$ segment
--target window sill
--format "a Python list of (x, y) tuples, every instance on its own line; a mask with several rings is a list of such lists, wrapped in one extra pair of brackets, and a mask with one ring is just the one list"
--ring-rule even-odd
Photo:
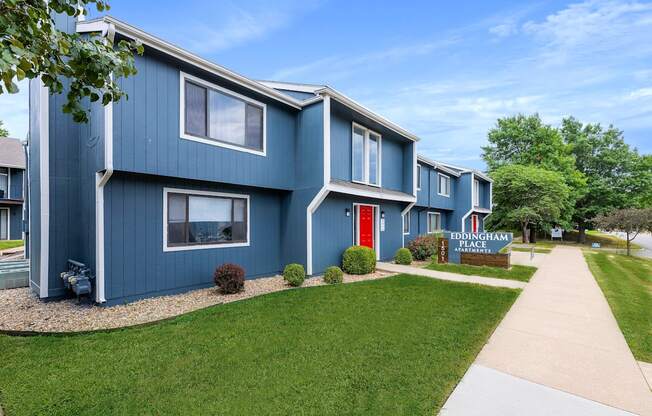
[(370, 186), (378, 188), (379, 188), (383, 187), (379, 184), (374, 184), (367, 182), (355, 180), (351, 180), (352, 183), (355, 183)]
[(214, 249), (223, 248), (246, 247), (250, 246), (250, 244), (248, 241), (245, 243), (235, 243), (213, 244), (208, 244), (204, 245), (198, 244), (199, 245), (177, 246), (169, 246), (165, 245), (163, 249), (164, 252), (186, 251), (193, 250)]
[(450, 194), (447, 194), (437, 193), (437, 195), (445, 197), (450, 198)]
[(180, 135), (181, 139), (189, 140), (218, 147), (221, 147), (241, 152), (248, 153), (260, 156), (266, 156), (266, 150), (259, 151), (259, 150), (250, 149), (235, 145), (231, 145), (227, 143), (209, 139), (193, 136), (184, 133)]

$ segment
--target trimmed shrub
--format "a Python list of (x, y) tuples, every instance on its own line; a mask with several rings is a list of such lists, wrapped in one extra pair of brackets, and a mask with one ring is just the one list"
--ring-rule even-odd
[(227, 263), (217, 267), (214, 273), (214, 281), (222, 293), (227, 294), (232, 294), (240, 292), (244, 288), (245, 272), (243, 268), (235, 264)]
[(342, 283), (343, 279), (343, 271), (339, 267), (335, 266), (331, 266), (326, 269), (324, 275), (324, 281), (329, 284), (333, 284)]
[(413, 261), (411, 251), (406, 248), (401, 248), (396, 251), (394, 258), (396, 264), (406, 265), (410, 265)]
[(365, 274), (374, 273), (376, 266), (376, 255), (374, 250), (368, 247), (362, 246), (350, 246), (343, 254), (343, 270), (350, 274), (360, 275)]
[(437, 253), (437, 235), (427, 235), (425, 236), (418, 236), (408, 244), (408, 248), (412, 255), (413, 259), (419, 261), (426, 260), (430, 258)]
[(283, 276), (284, 280), (288, 282), (291, 286), (297, 287), (302, 285), (305, 279), (306, 274), (304, 267), (300, 264), (295, 263), (291, 264), (288, 264), (285, 268), (283, 272)]

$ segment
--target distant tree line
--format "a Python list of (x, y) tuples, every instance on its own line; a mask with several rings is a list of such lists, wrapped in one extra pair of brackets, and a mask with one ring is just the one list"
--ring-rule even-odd
[(572, 117), (564, 118), (559, 128), (543, 123), (538, 114), (530, 115), (519, 115), (499, 119), (494, 127), (488, 132), (488, 145), (483, 148), (483, 158), (488, 166), (489, 174), (494, 180), (494, 213), (486, 220), (489, 227), (519, 229), (523, 232), (523, 242), (529, 242), (538, 230), (548, 230), (551, 226), (559, 225), (566, 229), (576, 228), (578, 232), (578, 242), (585, 243), (587, 230), (595, 226), (595, 219), (620, 209), (652, 207), (652, 155), (640, 155), (638, 150), (625, 143), (622, 131), (611, 125), (605, 128), (598, 124), (585, 124)]

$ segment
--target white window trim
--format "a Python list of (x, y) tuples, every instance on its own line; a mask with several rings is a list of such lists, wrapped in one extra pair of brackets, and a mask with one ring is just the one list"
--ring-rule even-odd
[[(451, 181), (451, 180), (450, 176), (440, 173), (438, 173), (437, 183), (438, 191), (438, 195), (446, 197), (450, 197)], [(447, 178), (448, 182), (448, 193), (442, 193), (440, 188), (441, 188), (440, 184), (441, 186), (440, 178), (438, 177), (442, 177)]]
[[(382, 135), (370, 129), (355, 122), (352, 122), (351, 139), (351, 176), (352, 182), (363, 184), (380, 188), (382, 185)], [(363, 146), (363, 181), (354, 180), (353, 177), (354, 168), (353, 159), (354, 146), (353, 141), (354, 130), (356, 127), (364, 131)], [(378, 138), (378, 150), (377, 154), (378, 158), (377, 165), (377, 175), (378, 183), (376, 184), (369, 182), (369, 159), (368, 155), (369, 151), (369, 135), (374, 133)]]
[[(237, 151), (249, 153), (261, 156), (266, 156), (267, 108), (266, 104), (255, 100), (243, 95), (189, 74), (180, 71), (180, 115), (179, 119), (180, 123), (180, 138), (215, 146), (222, 147)], [(256, 150), (224, 142), (195, 136), (185, 133), (185, 80), (216, 90), (225, 94), (242, 100), (248, 103), (261, 107), (263, 111), (263, 137), (262, 150)]]
[[(402, 228), (403, 232), (402, 230), (403, 235), (409, 235), (411, 231), (411, 211), (407, 211), (406, 213), (402, 215), (403, 221)], [(405, 231), (406, 219), (407, 221), (407, 232)]]
[[(6, 207), (2, 207), (1, 209), (0, 207), (0, 211), (6, 210), (7, 212), (7, 241), (11, 240), (11, 221), (10, 214), (11, 216), (10, 208)], [(4, 239), (0, 238), (0, 242), (1, 241)]]
[(374, 220), (375, 224), (374, 237), (374, 250), (376, 253), (376, 259), (380, 261), (380, 207), (379, 205), (363, 203), (352, 203), (352, 213), (353, 219), (352, 223), (353, 245), (359, 245), (359, 233), (356, 233), (356, 228), (359, 230), (359, 215), (360, 214), (356, 215), (356, 208), (360, 206), (370, 206), (374, 208)]
[(473, 191), (472, 189), (473, 195), (473, 207), (478, 207), (479, 205), (480, 194), (480, 190), (479, 188), (480, 184), (478, 179), (474, 179), (473, 182)]
[[(251, 242), (250, 237), (251, 224), (250, 207), (250, 196), (243, 194), (237, 194), (187, 189), (171, 188), (163, 188), (163, 251), (167, 252), (196, 250), (222, 248), (239, 247), (249, 247)], [(168, 246), (168, 228), (167, 224), (168, 212), (168, 193), (174, 193), (190, 195), (222, 197), (233, 198), (246, 199), (247, 203), (247, 242), (198, 245), (180, 246)]]
[(417, 191), (420, 191), (421, 189), (421, 178), (422, 166), (419, 164), (417, 164)]
[[(427, 234), (431, 234), (442, 231), (441, 230), (441, 213), (437, 212), (428, 212), (427, 215), (427, 222), (426, 227), (427, 225), (427, 231), (426, 229)], [(430, 222), (431, 224), (430, 216), (435, 216), (439, 217), (439, 221), (440, 228), (438, 228), (433, 231), (430, 230)]]
[(7, 193), (4, 197), (4, 199), (11, 199), (11, 168), (9, 167), (7, 167), (7, 172), (6, 174), (2, 173), (0, 173), (0, 176), (7, 176)]

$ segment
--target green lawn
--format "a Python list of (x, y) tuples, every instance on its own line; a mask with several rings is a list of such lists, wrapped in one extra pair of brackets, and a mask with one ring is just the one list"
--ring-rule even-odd
[(640, 361), (652, 362), (652, 260), (645, 259), (601, 252), (585, 252), (585, 257), (593, 274), (605, 295), (623, 333), (635, 357)]
[[(538, 239), (536, 244), (521, 244), (521, 232), (515, 232), (513, 238), (514, 244), (517, 244), (524, 248), (534, 247), (541, 248), (552, 248), (556, 245), (560, 244), (567, 245), (572, 245), (582, 247), (590, 247), (595, 242), (600, 243), (601, 248), (620, 249), (626, 249), (626, 241), (610, 234), (606, 234), (596, 230), (586, 230), (586, 243), (580, 246), (577, 242), (578, 231), (568, 231), (564, 233), (564, 240), (562, 241), (558, 240), (552, 241), (548, 239)], [(632, 243), (631, 246), (632, 249), (641, 249), (639, 245)]]
[(459, 274), (480, 276), (522, 281), (528, 282), (537, 269), (538, 268), (532, 266), (512, 265), (510, 269), (506, 269), (497, 267), (481, 266), (477, 266), (462, 264), (446, 263), (448, 264), (440, 264), (433, 262), (424, 267), (428, 269)]
[(0, 251), (2, 250), (23, 246), (25, 241), (21, 240), (1, 240), (0, 243)]
[[(535, 247), (534, 250), (535, 253), (544, 254), (549, 254), (552, 250), (552, 248)], [(512, 252), (513, 251), (522, 252), (531, 252), (531, 248), (525, 247), (511, 247)]]
[(352, 414), (436, 414), (501, 319), (518, 295), (519, 291), (440, 281), (416, 276), (400, 275), (380, 280), (285, 291), (196, 311), (166, 322), (142, 327), (72, 336), (0, 337), (0, 399), (7, 415), (156, 414), (305, 414), (329, 415)]

